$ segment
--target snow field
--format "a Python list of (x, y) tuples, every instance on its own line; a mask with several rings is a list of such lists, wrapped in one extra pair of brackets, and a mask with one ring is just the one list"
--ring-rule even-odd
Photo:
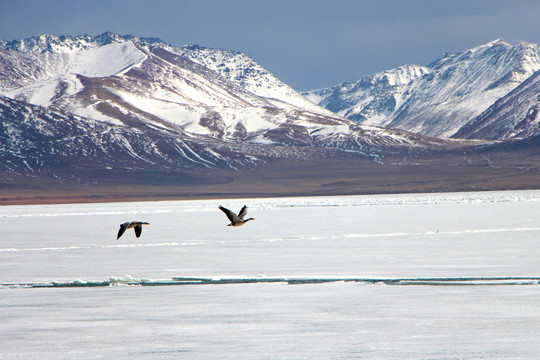
[[(540, 209), (540, 192), (536, 191), (510, 192), (192, 201), (1, 207), (0, 268), (0, 323), (2, 358), (78, 359), (82, 358), (217, 359), (536, 359), (539, 352), (540, 314), (538, 281), (429, 281), (434, 278), (495, 278), (522, 277), (536, 280), (540, 274), (538, 213)], [(391, 286), (383, 282), (342, 281), (296, 284), (280, 282), (226, 284), (207, 280), (231, 279), (244, 280), (273, 278), (302, 279), (333, 278), (413, 279), (404, 286)], [(244, 203), (255, 220), (239, 228), (229, 228), (225, 217), (216, 207), (221, 204), (237, 212)], [(130, 219), (150, 222), (138, 240), (130, 229), (119, 241), (115, 240), (119, 224)], [(29, 288), (5, 284), (46, 283), (83, 285), (90, 281), (111, 281), (102, 287)], [(164, 281), (177, 282), (196, 278), (201, 284), (174, 286), (141, 286), (141, 282)]]

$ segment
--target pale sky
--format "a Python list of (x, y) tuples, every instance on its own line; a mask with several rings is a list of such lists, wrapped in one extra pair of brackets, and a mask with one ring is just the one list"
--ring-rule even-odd
[(98, 35), (107, 31), (144, 37), (157, 37), (174, 46), (194, 44), (243, 52), (298, 91), (310, 90), (332, 86), (407, 64), (427, 65), (445, 52), (454, 53), (487, 43), (498, 38), (514, 44), (523, 41), (540, 44), (540, 1), (536, 0), (285, 0), (132, 0), (0, 0), (0, 39), (8, 41), (41, 34), (64, 35)]

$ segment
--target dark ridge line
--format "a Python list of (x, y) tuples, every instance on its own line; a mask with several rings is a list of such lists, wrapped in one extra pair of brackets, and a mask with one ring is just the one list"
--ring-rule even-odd
[[(243, 278), (216, 278), (194, 277), (173, 277), (172, 280), (142, 280), (138, 279), (122, 280), (88, 281), (84, 281), (37, 283), (26, 282), (16, 283), (6, 283), (0, 284), (0, 288), (65, 288), (88, 287), (131, 286), (170, 286), (203, 285), (242, 284), (265, 283), (284, 283), (292, 285), (319, 284), (333, 282), (353, 282), (374, 284), (397, 285), (407, 286), (414, 285), (449, 286), (482, 286), (519, 285), (540, 285), (540, 277), (534, 276), (529, 277), (517, 276), (509, 276), (507, 277), (433, 277), (411, 278), (298, 278), (277, 277)], [(510, 281), (522, 281), (522, 283), (513, 283)]]

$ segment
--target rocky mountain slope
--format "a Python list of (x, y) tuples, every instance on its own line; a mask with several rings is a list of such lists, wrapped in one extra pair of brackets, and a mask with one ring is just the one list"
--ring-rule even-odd
[(540, 120), (539, 116), (540, 104), (540, 71), (538, 71), (505, 96), (500, 99), (480, 115), (468, 123), (453, 136), (459, 138), (469, 138), (495, 140), (506, 140), (520, 138), (529, 138), (533, 136), (540, 135)]
[(449, 137), (455, 134), (465, 125), (540, 69), (540, 46), (533, 44), (522, 43), (514, 45), (498, 40), (457, 54), (446, 54), (426, 67), (406, 66), (369, 77), (356, 82), (343, 84), (332, 88), (307, 92), (306, 96), (316, 103), (352, 120), (362, 123), (401, 129), (429, 136)]
[(165, 169), (222, 166), (235, 167), (257, 163), (257, 154), (250, 155), (249, 151), (232, 153), (224, 144), (214, 144), (210, 150), (204, 138), (190, 137), (176, 133), (166, 133), (151, 130), (145, 131), (77, 116), (61, 110), (48, 109), (0, 96), (0, 112), (2, 119), (0, 123), (0, 170), (17, 172), (22, 169), (32, 174), (76, 173), (77, 168), (94, 168), (103, 170), (122, 169)]

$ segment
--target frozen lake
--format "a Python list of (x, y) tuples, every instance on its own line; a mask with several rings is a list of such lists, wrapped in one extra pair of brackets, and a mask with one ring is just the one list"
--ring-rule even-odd
[[(540, 191), (515, 191), (506, 192), (190, 201), (0, 207), (0, 358), (5, 359), (443, 359), (538, 359), (540, 355)], [(255, 220), (239, 228), (226, 227), (228, 220), (217, 208), (220, 204), (237, 212), (245, 203)], [(132, 220), (149, 221), (139, 239), (130, 229), (117, 241), (118, 224)]]

